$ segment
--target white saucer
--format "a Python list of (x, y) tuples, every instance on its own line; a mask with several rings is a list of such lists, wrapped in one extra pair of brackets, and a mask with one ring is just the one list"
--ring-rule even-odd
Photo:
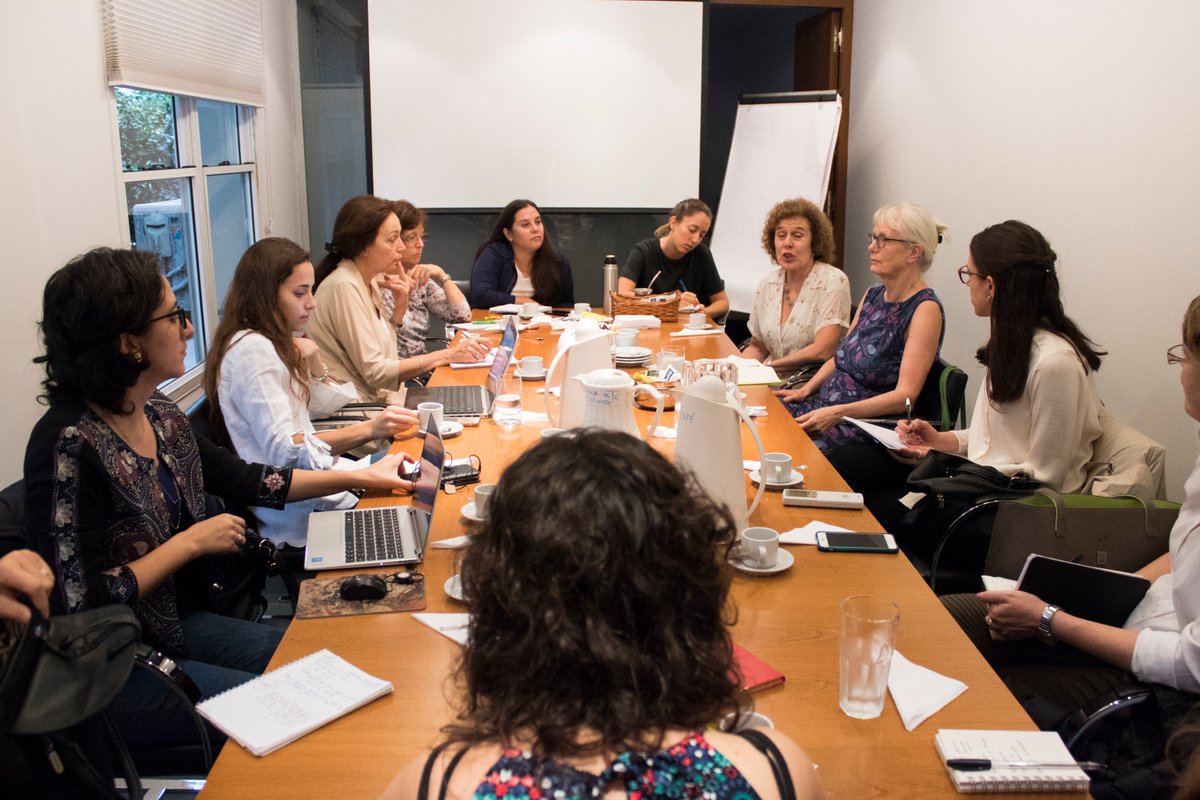
[(533, 375), (527, 375), (519, 368), (515, 369), (513, 374), (521, 380), (530, 381), (542, 381), (546, 379), (546, 372), (544, 371), (540, 374), (535, 376)]
[(683, 330), (690, 330), (694, 331), (705, 330), (716, 326), (712, 323), (707, 323), (700, 326), (695, 326), (688, 324), (683, 326)]
[(461, 603), (466, 601), (463, 593), (459, 574), (455, 574), (446, 580), (443, 587), (446, 594), (452, 599)]
[(792, 553), (780, 546), (775, 566), (765, 568), (755, 567), (744, 563), (736, 557), (729, 558), (728, 563), (736, 569), (749, 574), (762, 575), (776, 574), (790, 568), (794, 563), (794, 557)]
[(486, 522), (486, 519), (481, 517), (476, 514), (476, 508), (475, 503), (472, 501), (464, 505), (461, 509), (461, 516), (472, 521), (481, 523)]
[(443, 438), (452, 438), (462, 433), (464, 429), (463, 423), (451, 420), (444, 420), (441, 426), (441, 433)]
[(639, 346), (621, 346), (611, 348), (612, 355), (619, 361), (627, 361), (640, 360), (648, 358), (654, 353), (650, 348)]
[[(782, 482), (766, 482), (766, 488), (784, 488), (796, 486), (802, 484), (804, 479), (803, 474), (793, 468), (791, 477), (788, 481)], [(761, 480), (761, 473), (759, 469), (755, 469), (750, 472), (750, 479), (757, 485)]]

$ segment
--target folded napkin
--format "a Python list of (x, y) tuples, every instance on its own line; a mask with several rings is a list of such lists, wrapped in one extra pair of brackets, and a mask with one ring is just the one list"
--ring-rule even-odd
[(717, 327), (703, 329), (683, 329), (669, 333), (669, 337), (689, 337), (710, 335), (723, 334), (724, 332), (721, 328)]
[(538, 412), (522, 410), (521, 415), (521, 424), (531, 424), (544, 423), (548, 422), (548, 416), (543, 412)]
[(416, 620), (462, 645), (466, 645), (468, 640), (468, 628), (470, 617), (469, 613), (442, 613), (418, 612), (410, 615)]
[(911, 731), (954, 699), (967, 689), (966, 683), (946, 677), (909, 661), (898, 652), (894, 650), (888, 678), (888, 688), (907, 731)]
[(447, 539), (434, 542), (430, 544), (430, 548), (447, 549), (459, 549), (464, 548), (468, 545), (470, 538), (467, 534)]
[(819, 521), (814, 521), (805, 525), (780, 534), (780, 544), (816, 545), (816, 532), (821, 531), (830, 531), (849, 532), (849, 529)]
[(614, 325), (623, 328), (650, 329), (656, 329), (661, 327), (661, 321), (656, 317), (652, 315), (616, 315), (613, 320)]
[(677, 432), (675, 428), (663, 426), (657, 426), (653, 432), (653, 437), (668, 439), (676, 439)]

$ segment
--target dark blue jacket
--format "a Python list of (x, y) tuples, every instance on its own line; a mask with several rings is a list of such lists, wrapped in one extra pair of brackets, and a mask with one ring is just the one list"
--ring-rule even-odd
[[(498, 305), (511, 303), (515, 300), (512, 291), (517, 279), (517, 274), (512, 247), (507, 242), (492, 242), (480, 253), (473, 266), (468, 296), (471, 307), (485, 309)], [(557, 297), (550, 298), (538, 296), (537, 301), (543, 304), (558, 307), (570, 307), (574, 305), (573, 277), (569, 263), (565, 257), (558, 255), (561, 278), (561, 287)]]

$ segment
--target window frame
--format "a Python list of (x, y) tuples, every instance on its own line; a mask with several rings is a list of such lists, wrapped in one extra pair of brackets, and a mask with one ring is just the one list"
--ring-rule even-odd
[[(213, 254), (208, 182), (209, 177), (230, 174), (247, 174), (249, 178), (250, 232), (251, 244), (262, 238), (262, 219), (269, 219), (262, 187), (264, 168), (258, 156), (265, 151), (260, 108), (230, 102), (237, 110), (239, 164), (204, 166), (201, 150), (199, 108), (195, 97), (133, 86), (110, 86), (109, 92), (120, 243), (125, 248), (132, 248), (127, 185), (141, 181), (177, 179), (187, 180), (191, 188), (192, 207), (191, 211), (201, 314), (194, 315), (193, 323), (202, 327), (206, 347), (219, 321), (219, 307), (224, 298), (217, 296), (216, 271)], [(125, 171), (121, 150), (121, 133), (116, 91), (121, 88), (154, 92), (172, 97), (173, 101), (178, 168)], [(202, 382), (207, 353), (201, 352), (197, 363), (179, 378), (160, 387), (171, 399), (185, 408), (203, 396)]]

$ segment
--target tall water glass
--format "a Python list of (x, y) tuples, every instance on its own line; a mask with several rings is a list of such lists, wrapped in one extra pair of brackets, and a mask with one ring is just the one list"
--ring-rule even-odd
[(506, 430), (511, 430), (521, 423), (521, 384), (518, 378), (510, 372), (504, 375), (493, 405), (493, 418), (496, 423)]
[(839, 704), (844, 713), (853, 718), (870, 719), (878, 717), (882, 710), (899, 617), (899, 608), (892, 602), (873, 596), (851, 596), (843, 599), (840, 606), (839, 662)]

